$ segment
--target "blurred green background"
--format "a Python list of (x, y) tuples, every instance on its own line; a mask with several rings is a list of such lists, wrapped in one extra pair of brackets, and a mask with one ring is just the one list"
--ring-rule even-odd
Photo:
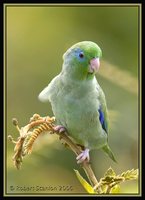
[[(139, 136), (138, 127), (138, 93), (137, 89), (138, 85), (138, 64), (139, 60), (138, 53), (138, 38), (139, 30), (138, 17), (139, 8), (136, 6), (91, 6), (37, 6), (6, 6), (6, 37), (7, 42), (6, 51), (7, 69), (6, 73), (7, 81), (6, 85), (7, 91), (6, 105), (7, 109), (7, 134), (11, 134), (15, 139), (19, 136), (11, 121), (13, 117), (17, 117), (21, 127), (28, 123), (29, 119), (34, 113), (38, 113), (42, 116), (48, 115), (53, 116), (50, 104), (40, 103), (37, 97), (39, 93), (61, 70), (63, 53), (72, 45), (77, 42), (85, 40), (90, 40), (96, 42), (101, 48), (103, 52), (102, 65), (100, 70), (96, 76), (105, 93), (109, 110), (111, 110), (110, 119), (111, 127), (110, 125), (109, 143), (117, 158), (119, 164), (115, 164), (100, 150), (94, 150), (91, 152), (92, 166), (98, 179), (102, 177), (107, 169), (111, 166), (118, 174), (126, 170), (139, 167), (138, 136)], [(78, 169), (85, 178), (85, 175), (81, 167), (76, 164), (75, 155), (61, 144), (57, 137), (46, 135), (42, 135), (35, 143), (32, 154), (24, 158), (22, 168), (18, 171), (14, 168), (12, 160), (14, 146), (6, 139), (7, 155), (7, 168), (6, 187), (8, 193), (24, 192), (20, 190), (16, 190), (17, 186), (23, 187), (26, 186), (50, 186), (54, 187), (59, 185), (64, 186), (68, 185), (73, 187), (73, 191), (66, 191), (66, 193), (73, 193), (77, 194), (86, 193), (75, 176), (73, 169)], [(138, 193), (138, 181), (131, 181), (121, 184), (121, 193)], [(54, 190), (50, 191), (37, 191), (41, 193), (60, 193), (63, 191)], [(14, 190), (10, 187), (13, 186)]]

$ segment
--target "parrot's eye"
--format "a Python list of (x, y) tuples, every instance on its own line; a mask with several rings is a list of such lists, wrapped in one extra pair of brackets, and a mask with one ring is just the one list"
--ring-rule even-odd
[(84, 54), (81, 52), (80, 54), (79, 52), (79, 57), (82, 58), (84, 58)]

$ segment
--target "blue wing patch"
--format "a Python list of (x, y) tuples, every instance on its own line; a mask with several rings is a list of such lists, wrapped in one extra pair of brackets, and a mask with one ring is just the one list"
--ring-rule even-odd
[(98, 111), (99, 113), (99, 119), (103, 129), (104, 129), (107, 134), (107, 126), (105, 120), (103, 111), (102, 111), (100, 107)]

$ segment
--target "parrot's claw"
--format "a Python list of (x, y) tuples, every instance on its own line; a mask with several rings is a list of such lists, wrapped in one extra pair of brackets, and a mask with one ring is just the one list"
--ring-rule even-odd
[(84, 149), (86, 150), (82, 151), (82, 153), (81, 153), (76, 157), (77, 161), (78, 164), (83, 162), (85, 159), (89, 162), (90, 158), (89, 153), (89, 149)]
[(61, 125), (58, 125), (54, 127), (54, 130), (60, 133), (67, 131), (66, 130), (66, 128), (65, 127)]

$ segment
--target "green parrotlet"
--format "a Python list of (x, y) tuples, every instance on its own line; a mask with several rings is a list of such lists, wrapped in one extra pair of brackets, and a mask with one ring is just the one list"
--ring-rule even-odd
[(89, 41), (84, 41), (77, 43), (71, 47), (64, 53), (63, 58), (63, 62), (62, 71), (51, 81), (47, 87), (43, 89), (39, 95), (39, 99), (43, 102), (49, 101), (51, 104), (53, 112), (55, 116), (57, 125), (55, 129), (60, 132), (67, 130), (69, 136), (73, 138), (76, 142), (78, 144), (85, 147), (81, 154), (77, 156), (77, 163), (82, 163), (85, 159), (90, 160), (89, 155), (89, 151), (93, 149), (103, 149), (109, 156), (112, 160), (116, 162), (113, 154), (108, 144), (108, 119), (106, 102), (104, 93), (97, 81), (95, 75), (98, 70), (100, 66), (100, 57), (102, 56), (102, 52), (100, 48), (96, 43)]

